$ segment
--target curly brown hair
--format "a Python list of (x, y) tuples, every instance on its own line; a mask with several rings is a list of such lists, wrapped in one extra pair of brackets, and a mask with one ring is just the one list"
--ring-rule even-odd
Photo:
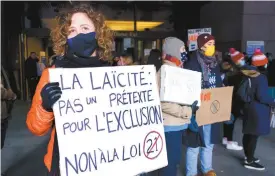
[(67, 9), (59, 14), (56, 18), (57, 22), (57, 26), (51, 31), (51, 38), (53, 42), (53, 50), (57, 55), (61, 55), (65, 54), (66, 49), (67, 37), (69, 33), (69, 28), (71, 24), (71, 19), (73, 14), (81, 12), (86, 13), (89, 18), (91, 19), (94, 24), (95, 27), (96, 37), (98, 44), (99, 48), (97, 50), (100, 59), (107, 60), (110, 58), (112, 47), (113, 41), (113, 31), (108, 27), (107, 26), (105, 22), (105, 17), (99, 12), (94, 11), (94, 10), (90, 5), (86, 4), (78, 4), (69, 9)]

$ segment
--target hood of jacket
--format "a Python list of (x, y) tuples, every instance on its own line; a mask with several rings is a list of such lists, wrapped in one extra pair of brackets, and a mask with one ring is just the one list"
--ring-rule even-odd
[(257, 68), (252, 66), (246, 65), (242, 67), (240, 71), (245, 75), (249, 77), (257, 77), (261, 74), (257, 69)]

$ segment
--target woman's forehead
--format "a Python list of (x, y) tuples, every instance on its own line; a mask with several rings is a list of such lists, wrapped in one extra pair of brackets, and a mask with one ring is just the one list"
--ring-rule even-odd
[(93, 23), (89, 17), (88, 17), (86, 13), (84, 13), (78, 12), (80, 13), (76, 13), (72, 15), (71, 22), (71, 26), (75, 26), (88, 25), (93, 25)]
[(207, 45), (211, 44), (215, 44), (215, 41), (213, 40), (208, 41), (206, 44), (209, 44)]

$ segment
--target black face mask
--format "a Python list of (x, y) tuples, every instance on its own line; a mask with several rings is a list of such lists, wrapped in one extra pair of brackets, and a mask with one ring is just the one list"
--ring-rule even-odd
[(97, 41), (95, 37), (96, 33), (94, 32), (90, 32), (92, 33), (82, 34), (82, 33), (72, 38), (68, 39), (67, 38), (68, 50), (67, 52), (70, 54), (73, 54), (79, 57), (87, 58), (91, 57), (91, 56), (98, 47)]

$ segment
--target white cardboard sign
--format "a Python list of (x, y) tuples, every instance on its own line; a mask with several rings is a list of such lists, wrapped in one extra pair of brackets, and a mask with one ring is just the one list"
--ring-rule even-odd
[(154, 66), (146, 66), (101, 67), (97, 68), (65, 69), (60, 68), (50, 69), (50, 82), (59, 82), (62, 92), (62, 97), (53, 107), (55, 116), (55, 120), (59, 146), (60, 158), (60, 168), (62, 176), (73, 176), (77, 175), (84, 176), (104, 176), (108, 175), (131, 176), (151, 171), (167, 166), (167, 157), (163, 124), (163, 119), (160, 105), (159, 92), (157, 86)]
[(191, 105), (196, 99), (198, 102), (198, 106), (200, 106), (201, 84), (201, 73), (199, 72), (189, 70), (171, 66), (167, 65), (163, 65), (161, 68), (161, 84), (160, 97), (161, 101), (167, 102), (171, 102), (186, 105)]

